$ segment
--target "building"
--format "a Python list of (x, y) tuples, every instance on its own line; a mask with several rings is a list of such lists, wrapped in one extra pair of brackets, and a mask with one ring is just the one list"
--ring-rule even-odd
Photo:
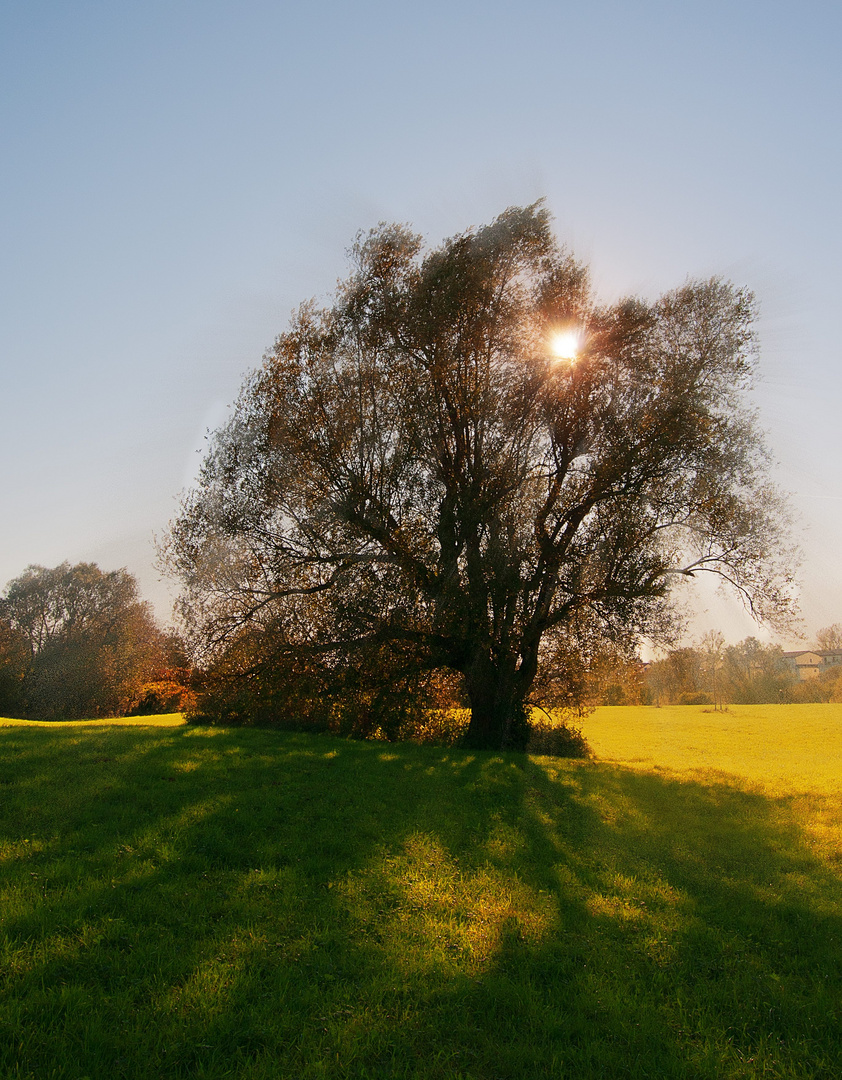
[(798, 677), (802, 681), (818, 677), (821, 673), (836, 665), (842, 664), (842, 650), (805, 650), (785, 652), (783, 655), (791, 669)]

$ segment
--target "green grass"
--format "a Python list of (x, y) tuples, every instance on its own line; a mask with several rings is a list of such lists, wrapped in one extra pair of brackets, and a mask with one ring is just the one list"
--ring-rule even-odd
[[(823, 772), (816, 786), (765, 778), (746, 748), (725, 769), (711, 749), (727, 729), (751, 745), (750, 729), (772, 721), (684, 710), (670, 725), (666, 709), (598, 711), (584, 725), (602, 760), (569, 762), (258, 731), (155, 726), (11, 725), (0, 730), (0, 1073), (3, 1078), (449, 1078), (836, 1078), (842, 1074), (842, 823), (838, 798)], [(790, 706), (777, 723), (780, 761), (801, 754), (811, 722), (829, 738), (832, 714), (799, 714), (797, 739)]]

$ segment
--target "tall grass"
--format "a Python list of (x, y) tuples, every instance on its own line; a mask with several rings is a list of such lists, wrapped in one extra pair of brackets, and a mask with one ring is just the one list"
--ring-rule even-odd
[[(765, 789), (756, 776), (709, 767), (705, 759), (660, 762), (648, 748), (634, 765), (377, 744), (260, 731), (139, 726), (18, 727), (0, 729), (0, 1076), (20, 1078), (148, 1077), (510, 1078), (534, 1077), (829, 1078), (842, 1074), (840, 821), (830, 788)], [(584, 726), (603, 757), (608, 746), (605, 718), (596, 713)], [(698, 712), (699, 736), (684, 732), (704, 756), (712, 743), (707, 718)], [(745, 717), (717, 717), (738, 732)], [(815, 833), (815, 816), (823, 806), (825, 833)]]

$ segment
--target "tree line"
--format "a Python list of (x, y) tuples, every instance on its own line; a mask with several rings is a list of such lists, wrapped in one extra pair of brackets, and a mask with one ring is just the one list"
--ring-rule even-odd
[[(184, 640), (173, 631), (162, 630), (138, 595), (136, 579), (125, 570), (103, 572), (93, 563), (65, 564), (52, 568), (32, 566), (8, 584), (0, 599), (0, 715), (50, 720), (185, 711), (197, 716), (218, 709), (228, 723), (278, 722), (279, 717), (261, 716), (249, 679), (236, 679), (213, 663), (194, 670)], [(720, 632), (711, 631), (694, 644), (671, 649), (661, 658), (645, 665), (635, 650), (622, 650), (603, 641), (589, 650), (580, 648), (541, 673), (536, 701), (572, 717), (602, 705), (646, 705), (691, 704), (725, 708), (729, 704), (842, 701), (842, 664), (830, 666), (816, 677), (802, 681), (780, 646), (762, 643), (753, 636), (729, 645)], [(456, 681), (445, 677), (418, 685), (400, 684), (400, 672), (389, 671), (390, 728), (364, 726), (363, 713), (380, 722), (380, 711), (372, 706), (369, 675), (343, 683), (344, 716), (327, 716), (319, 674), (302, 665), (291, 679), (288, 666), (279, 667), (285, 709), (290, 707), (290, 685), (297, 687), (299, 708), (289, 719), (293, 726), (319, 726), (358, 735), (448, 737), (445, 711), (468, 704)], [(821, 652), (842, 650), (842, 624), (821, 628), (808, 648)], [(265, 677), (257, 682), (257, 693), (265, 693)], [(232, 685), (239, 699), (232, 703)]]
[[(727, 644), (720, 633), (712, 631), (694, 645), (672, 650), (663, 658), (646, 666), (643, 699), (649, 704), (701, 704), (721, 708), (732, 704), (842, 702), (842, 664), (829, 665), (812, 678), (801, 679), (793, 663), (788, 660), (780, 646), (762, 643), (752, 636), (736, 644)], [(820, 652), (842, 650), (842, 625), (834, 624), (818, 631), (814, 640), (807, 648)]]

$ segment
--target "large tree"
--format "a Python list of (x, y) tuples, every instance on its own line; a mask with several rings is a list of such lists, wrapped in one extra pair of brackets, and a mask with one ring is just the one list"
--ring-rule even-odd
[(15, 636), (18, 660), (25, 651), (25, 662), (17, 696), (20, 709), (31, 718), (60, 719), (121, 715), (135, 705), (144, 683), (154, 678), (161, 665), (167, 640), (155, 623), (149, 605), (139, 600), (136, 579), (124, 569), (104, 573), (96, 564), (82, 563), (73, 566), (66, 562), (53, 568), (32, 565), (8, 584), (0, 601), (0, 620)]
[(781, 500), (768, 482), (766, 451), (745, 400), (755, 366), (752, 296), (718, 279), (688, 284), (650, 304), (636, 298), (601, 306), (591, 294), (586, 269), (556, 245), (546, 210), (540, 204), (508, 210), (488, 226), (459, 235), (425, 254), (420, 238), (402, 226), (384, 225), (358, 238), (352, 252), (355, 267), (327, 310), (306, 303), (246, 383), (229, 422), (215, 434), (195, 489), (187, 495), (167, 540), (167, 557), (183, 583), (184, 610), (211, 653), (258, 627), (278, 655), (315, 656), (334, 666), (361, 649), (390, 648), (423, 668), (461, 672), (472, 710), (467, 742), (478, 747), (514, 746), (522, 736), (523, 713), (545, 653), (570, 653), (574, 636), (626, 638), (659, 630), (668, 616), (670, 587), (702, 571), (731, 585), (759, 618), (781, 619), (791, 609), (791, 573)]

